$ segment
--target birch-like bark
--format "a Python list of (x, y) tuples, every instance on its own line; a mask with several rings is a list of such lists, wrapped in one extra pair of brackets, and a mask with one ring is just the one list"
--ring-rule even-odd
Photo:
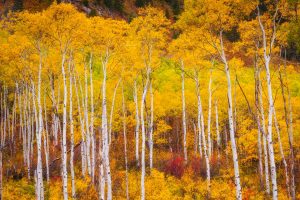
[(112, 195), (111, 178), (110, 170), (109, 151), (108, 131), (107, 122), (107, 116), (106, 87), (106, 81), (107, 77), (106, 70), (108, 59), (108, 52), (102, 62), (103, 74), (102, 93), (102, 132), (103, 150), (103, 154), (104, 168), (107, 185), (107, 199), (110, 200), (112, 199)]
[(84, 78), (85, 88), (84, 105), (84, 118), (86, 130), (86, 154), (87, 164), (88, 174), (91, 178), (92, 169), (91, 168), (91, 138), (89, 125), (88, 110), (88, 82), (87, 67), (85, 63), (84, 68)]
[(182, 117), (183, 135), (183, 141), (184, 159), (185, 163), (187, 163), (187, 136), (186, 119), (186, 114), (185, 97), (185, 89), (184, 72), (184, 64), (182, 60), (180, 62), (182, 72), (181, 70), (181, 72), (182, 92)]
[(241, 200), (242, 198), (242, 190), (240, 181), (239, 166), (238, 160), (238, 156), (235, 138), (234, 125), (232, 102), (231, 82), (229, 67), (224, 49), (222, 31), (220, 33), (220, 40), (221, 50), (220, 55), (225, 67), (226, 76), (227, 80), (227, 87), (228, 107), (229, 127), (232, 152), (234, 167), (235, 180), (236, 190), (236, 199)]
[(273, 28), (274, 28), (270, 44), (270, 48), (268, 53), (267, 50), (267, 40), (264, 26), (263, 25), (260, 18), (260, 14), (258, 12), (258, 18), (260, 27), (262, 34), (263, 45), (264, 53), (264, 61), (266, 72), (267, 85), (268, 95), (268, 102), (269, 106), (268, 115), (268, 129), (267, 127), (268, 132), (267, 136), (268, 148), (270, 164), (271, 172), (272, 188), (273, 196), (273, 200), (278, 200), (277, 179), (276, 168), (274, 152), (272, 134), (272, 129), (273, 111), (275, 110), (274, 105), (271, 81), (270, 67), (271, 53), (275, 39), (276, 35), (275, 36), (276, 32), (275, 20), (277, 13), (277, 9), (276, 7), (276, 12), (274, 16)]
[[(207, 144), (205, 133), (205, 131), (204, 126), (205, 128), (204, 121), (204, 116), (203, 112), (201, 98), (199, 93), (198, 98), (198, 112), (200, 116), (201, 126), (200, 130), (201, 130), (202, 141), (204, 153), (204, 155), (206, 163), (206, 167), (207, 183), (208, 196), (210, 196), (211, 187), (211, 183), (210, 181), (211, 177), (210, 170), (210, 161), (208, 153)], [(198, 139), (201, 140), (201, 138)]]
[(102, 138), (100, 135), (99, 142), (100, 140), (99, 145), (99, 159), (100, 157), (99, 166), (99, 198), (100, 200), (104, 200), (105, 198), (105, 180), (104, 167), (103, 162), (104, 164), (103, 157), (104, 159), (103, 154), (104, 154), (103, 149), (103, 145)]
[(93, 77), (92, 64), (92, 60), (93, 56), (91, 52), (89, 64), (90, 66), (90, 102), (91, 106), (90, 123), (90, 129), (91, 147), (91, 168), (91, 173), (92, 181), (94, 184), (95, 180), (95, 173), (96, 151), (96, 143), (94, 129), (94, 100), (93, 83)]
[(147, 69), (147, 76), (145, 85), (143, 91), (141, 102), (141, 106), (140, 110), (141, 114), (140, 114), (142, 133), (142, 148), (141, 167), (141, 200), (145, 200), (145, 159), (146, 141), (146, 134), (144, 116), (144, 103), (146, 98), (147, 90), (148, 92), (149, 80), (150, 82), (149, 78), (151, 70), (149, 66)]
[[(263, 143), (264, 157), (265, 173), (265, 177), (266, 193), (269, 194), (270, 194), (269, 174), (269, 165), (268, 152), (267, 139), (267, 135), (265, 134), (263, 134)], [(266, 131), (265, 120), (263, 103), (262, 94), (262, 89), (259, 72), (258, 73), (258, 93), (259, 97), (258, 98), (260, 110), (260, 114), (262, 122), (262, 128), (264, 133), (268, 133)]]
[(71, 179), (72, 197), (74, 200), (76, 197), (75, 178), (74, 165), (74, 132), (73, 113), (73, 83), (72, 70), (73, 72), (72, 65), (72, 56), (70, 56), (69, 64), (68, 69), (69, 67), (69, 112), (70, 130), (71, 141), (70, 152), (70, 163)]
[(135, 156), (137, 167), (141, 166), (140, 165), (139, 156), (139, 137), (140, 121), (139, 114), (138, 103), (138, 99), (137, 84), (137, 80), (135, 80), (134, 83), (134, 94), (135, 110), (135, 118), (136, 122), (135, 131)]
[(64, 67), (65, 61), (65, 51), (62, 55), (62, 61), (61, 65), (63, 81), (64, 90), (63, 105), (63, 116), (62, 143), (62, 170), (63, 188), (63, 192), (64, 200), (67, 200), (68, 198), (68, 193), (67, 168), (67, 139), (66, 135), (67, 127), (67, 93), (68, 93), (66, 80), (65, 65)]

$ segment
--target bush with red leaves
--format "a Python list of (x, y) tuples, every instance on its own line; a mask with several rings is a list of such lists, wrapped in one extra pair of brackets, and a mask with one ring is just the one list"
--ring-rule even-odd
[(174, 156), (171, 160), (167, 161), (165, 168), (165, 173), (168, 174), (172, 175), (178, 178), (181, 178), (183, 176), (184, 172), (184, 159), (180, 156)]

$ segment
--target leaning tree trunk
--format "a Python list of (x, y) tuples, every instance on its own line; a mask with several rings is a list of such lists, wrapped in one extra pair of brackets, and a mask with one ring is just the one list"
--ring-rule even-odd
[[(268, 113), (268, 124), (267, 128), (268, 132), (267, 136), (268, 148), (269, 157), (271, 172), (272, 189), (273, 193), (273, 200), (278, 200), (277, 180), (276, 167), (272, 135), (272, 129), (273, 111), (275, 110), (274, 105), (271, 81), (270, 67), (271, 55), (271, 51), (275, 40), (276, 28), (275, 21), (273, 23), (274, 28), (273, 30), (272, 37), (270, 43), (269, 52), (267, 52), (267, 40), (266, 36), (265, 29), (261, 21), (259, 13), (258, 14), (259, 26), (260, 26), (262, 33), (263, 46), (264, 54), (263, 52), (264, 63), (266, 71), (266, 79), (268, 95), (268, 102), (269, 106)], [(276, 8), (276, 13), (275, 11), (274, 19), (275, 19), (277, 14), (278, 8)]]
[(240, 181), (239, 166), (238, 160), (238, 156), (235, 138), (234, 125), (232, 102), (232, 92), (230, 73), (228, 64), (224, 49), (222, 31), (220, 33), (221, 54), (221, 58), (224, 64), (225, 68), (226, 75), (227, 81), (227, 87), (228, 107), (229, 127), (232, 152), (234, 168), (235, 179), (236, 191), (236, 199), (241, 200), (242, 198), (242, 190)]
[(200, 154), (202, 157), (201, 143), (201, 139), (202, 141), (206, 166), (207, 184), (208, 196), (210, 196), (211, 185), (210, 178), (211, 180), (210, 167), (210, 160), (208, 155), (207, 144), (205, 133), (204, 117), (203, 112), (201, 99), (200, 92), (199, 78), (197, 73), (195, 74), (196, 88), (197, 98), (198, 116), (198, 124), (199, 138)]

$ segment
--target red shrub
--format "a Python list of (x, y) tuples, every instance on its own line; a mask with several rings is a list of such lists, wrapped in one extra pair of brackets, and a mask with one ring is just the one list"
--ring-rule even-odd
[(170, 174), (178, 178), (181, 178), (183, 176), (184, 172), (184, 159), (180, 156), (174, 156), (173, 158), (166, 163), (165, 169), (165, 173)]

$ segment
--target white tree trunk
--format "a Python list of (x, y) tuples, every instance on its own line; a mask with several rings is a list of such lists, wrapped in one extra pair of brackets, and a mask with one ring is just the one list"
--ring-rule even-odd
[(65, 61), (65, 53), (63, 53), (62, 58), (62, 63), (61, 63), (63, 82), (64, 89), (63, 106), (63, 119), (62, 146), (62, 170), (63, 188), (63, 192), (64, 200), (67, 200), (68, 198), (68, 183), (67, 178), (68, 180), (67, 167), (67, 138), (66, 134), (67, 128), (67, 93), (68, 93), (66, 80), (65, 65), (64, 67)]
[(184, 156), (184, 160), (186, 164), (187, 162), (187, 136), (186, 119), (186, 114), (185, 97), (185, 90), (184, 73), (184, 65), (182, 59), (181, 61), (181, 73), (182, 89), (182, 118), (183, 134), (183, 140)]
[(75, 181), (74, 162), (74, 132), (73, 113), (73, 90), (72, 85), (73, 87), (72, 66), (72, 55), (69, 62), (69, 101), (69, 112), (70, 130), (71, 141), (70, 152), (70, 163), (71, 179), (72, 197), (74, 200), (76, 197)]
[(136, 122), (135, 131), (135, 155), (137, 167), (141, 166), (140, 165), (139, 156), (139, 137), (140, 121), (139, 114), (138, 103), (138, 99), (137, 84), (137, 80), (135, 80), (134, 83), (134, 94), (135, 110), (135, 118)]
[(87, 68), (86, 63), (84, 67), (84, 71), (85, 89), (84, 107), (84, 115), (86, 131), (86, 156), (87, 162), (88, 174), (91, 178), (92, 169), (91, 168), (91, 138), (89, 125), (88, 110), (88, 85), (87, 81), (88, 77), (87, 72)]
[[(202, 136), (202, 129), (204, 129), (204, 126), (201, 126), (201, 102), (200, 91), (200, 87), (198, 73), (195, 73), (196, 88), (197, 102), (198, 111), (197, 114), (197, 122), (198, 136), (199, 140), (198, 138), (199, 148), (200, 156), (202, 159), (202, 141), (201, 143), (202, 139), (201, 140)], [(203, 145), (204, 147), (204, 144)]]
[(264, 111), (262, 95), (262, 87), (261, 85), (259, 71), (258, 73), (258, 86), (259, 104), (261, 117), (262, 123), (262, 127), (265, 134), (263, 134), (263, 144), (264, 156), (265, 174), (266, 194), (270, 194), (269, 174), (269, 162), (268, 155), (267, 138), (265, 124), (265, 120)]
[(147, 77), (145, 85), (143, 91), (143, 93), (141, 101), (141, 114), (140, 114), (142, 133), (142, 149), (141, 166), (141, 200), (144, 200), (145, 198), (145, 159), (146, 141), (146, 134), (144, 118), (144, 104), (146, 97), (146, 96), (148, 89), (149, 81), (150, 69), (148, 66), (147, 73)]
[(226, 76), (227, 80), (227, 87), (228, 107), (229, 127), (232, 152), (234, 167), (235, 180), (236, 190), (236, 198), (239, 200), (243, 199), (242, 198), (242, 190), (240, 181), (239, 166), (238, 160), (238, 156), (235, 138), (234, 125), (232, 102), (231, 82), (229, 67), (227, 61), (225, 53), (223, 43), (222, 32), (221, 30), (220, 34), (221, 54), (222, 55), (220, 55), (225, 67)]
[[(264, 61), (266, 72), (267, 85), (268, 95), (269, 112), (268, 115), (268, 129), (267, 127), (268, 132), (267, 136), (268, 148), (270, 164), (271, 172), (272, 187), (273, 195), (273, 200), (277, 200), (278, 198), (277, 181), (276, 166), (274, 152), (272, 134), (272, 125), (273, 115), (274, 105), (272, 89), (271, 80), (270, 68), (271, 52), (275, 39), (276, 30), (275, 21), (274, 24), (274, 28), (271, 39), (269, 52), (267, 52), (267, 41), (266, 36), (265, 29), (260, 19), (260, 15), (258, 13), (258, 18), (260, 27), (262, 32), (262, 36), (264, 53)], [(277, 13), (277, 9), (274, 18), (275, 19)]]
[(111, 178), (110, 170), (109, 151), (108, 131), (107, 122), (107, 113), (106, 94), (106, 80), (107, 76), (106, 73), (106, 69), (108, 60), (108, 55), (106, 55), (106, 57), (104, 61), (102, 62), (103, 72), (102, 94), (102, 131), (103, 151), (103, 155), (105, 174), (107, 185), (107, 199), (110, 200), (112, 199), (112, 195)]
[[(198, 115), (200, 115), (201, 127), (202, 144), (203, 144), (204, 155), (206, 163), (206, 167), (207, 183), (207, 189), (210, 197), (211, 184), (210, 179), (211, 179), (210, 168), (210, 160), (208, 154), (207, 143), (205, 133), (205, 131), (204, 126), (205, 128), (204, 122), (204, 118), (200, 93), (199, 93), (197, 102), (198, 104)], [(198, 139), (201, 140), (201, 138)], [(198, 81), (198, 78), (197, 79)]]
[(95, 178), (95, 168), (96, 156), (95, 158), (96, 150), (96, 145), (94, 129), (94, 102), (93, 85), (93, 79), (92, 62), (92, 53), (90, 56), (90, 63), (89, 61), (90, 69), (90, 96), (91, 106), (90, 123), (90, 129), (91, 147), (92, 154), (91, 163), (91, 173), (92, 181), (94, 184)]

